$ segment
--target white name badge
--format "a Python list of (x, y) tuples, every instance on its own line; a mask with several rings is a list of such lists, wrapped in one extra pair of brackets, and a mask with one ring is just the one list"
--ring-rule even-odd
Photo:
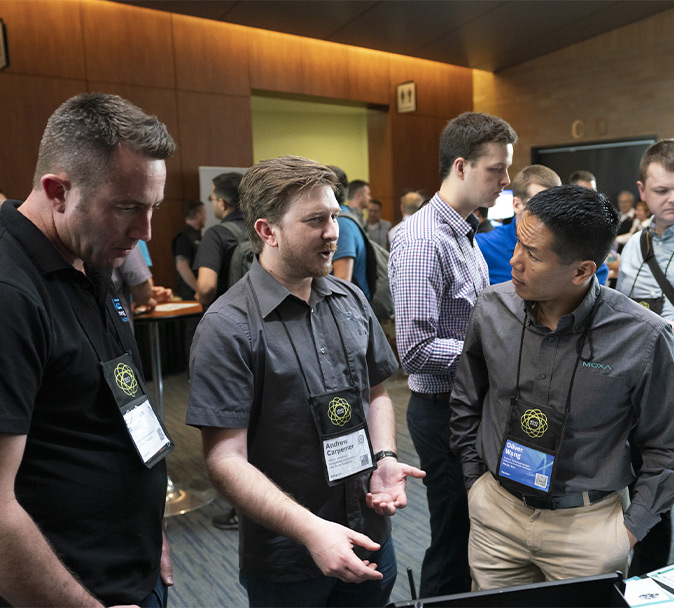
[(367, 435), (365, 429), (361, 428), (351, 433), (344, 434), (338, 437), (323, 440), (324, 456), (329, 482), (337, 481), (373, 468), (372, 456)]
[(136, 405), (131, 407), (123, 412), (123, 417), (131, 437), (143, 461), (146, 465), (150, 462), (160, 453), (171, 446), (171, 442), (165, 433), (149, 401), (146, 399)]

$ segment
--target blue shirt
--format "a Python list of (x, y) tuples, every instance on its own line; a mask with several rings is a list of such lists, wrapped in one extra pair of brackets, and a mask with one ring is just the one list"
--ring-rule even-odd
[[(489, 232), (476, 234), (476, 239), (480, 249), (487, 263), (489, 272), (489, 281), (491, 285), (506, 282), (512, 279), (510, 262), (517, 242), (515, 217), (509, 224), (498, 227)], [(595, 273), (600, 284), (604, 285), (608, 277), (609, 269), (604, 262)]]
[[(339, 233), (339, 237), (337, 245), (337, 250), (333, 256), (333, 260), (350, 257), (354, 259), (354, 265), (352, 278), (352, 282), (359, 286), (364, 293), (369, 302), (371, 298), (371, 294), (367, 280), (367, 253), (363, 236), (355, 222), (351, 219), (338, 216)], [(348, 207), (341, 205), (340, 207), (344, 212), (351, 213)]]
[(389, 275), (395, 307), (396, 334), (398, 350), (403, 368), (410, 374), (409, 385), (411, 390), (425, 394), (450, 392), (461, 352), (470, 314), (479, 293), (488, 286), (487, 264), (473, 238), (479, 220), (472, 214), (465, 220), (437, 194), (430, 202), (404, 222), (395, 236), (389, 261)]

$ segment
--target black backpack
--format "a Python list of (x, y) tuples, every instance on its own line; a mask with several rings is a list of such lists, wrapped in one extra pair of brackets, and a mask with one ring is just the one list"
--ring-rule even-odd
[(238, 243), (234, 249), (231, 257), (228, 276), (227, 289), (228, 289), (241, 279), (248, 271), (252, 265), (255, 255), (246, 228), (241, 226), (235, 222), (224, 222), (219, 225), (228, 230), (236, 239)]

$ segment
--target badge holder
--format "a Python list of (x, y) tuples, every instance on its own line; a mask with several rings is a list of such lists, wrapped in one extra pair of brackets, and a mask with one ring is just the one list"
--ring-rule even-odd
[(160, 461), (174, 448), (174, 444), (169, 435), (162, 421), (156, 415), (141, 379), (129, 354), (128, 353), (115, 359), (101, 363), (106, 381), (111, 391), (125, 423), (126, 429), (141, 460), (147, 468), (151, 468)]
[(359, 392), (353, 387), (308, 397), (310, 406), (321, 444), (321, 454), (326, 482), (332, 487), (352, 478), (376, 469), (373, 452)]
[(565, 433), (567, 417), (549, 408), (526, 402), (512, 397), (505, 437), (502, 446), (497, 477), (508, 485), (516, 484), (517, 489), (526, 493), (533, 492), (538, 495), (548, 495), (554, 479), (558, 452)]

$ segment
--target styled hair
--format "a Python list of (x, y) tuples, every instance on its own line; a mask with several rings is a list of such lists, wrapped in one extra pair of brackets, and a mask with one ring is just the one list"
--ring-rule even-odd
[(345, 203), (348, 186), (348, 179), (346, 173), (339, 167), (332, 165), (327, 165), (336, 175), (338, 180), (336, 189), (335, 194), (337, 201), (339, 205), (343, 205)]
[(646, 180), (648, 167), (653, 163), (661, 164), (668, 172), (674, 172), (674, 139), (664, 139), (652, 144), (643, 154), (640, 162), (639, 169), (640, 181), (644, 184)]
[(592, 260), (599, 267), (607, 257), (614, 243), (620, 223), (617, 211), (606, 196), (592, 189), (574, 185), (563, 185), (542, 191), (533, 196), (526, 205), (526, 212), (534, 216), (548, 228), (553, 236), (551, 247), (563, 263), (570, 264), (577, 261)]
[(514, 144), (517, 140), (517, 134), (507, 122), (500, 118), (489, 114), (472, 112), (465, 112), (448, 122), (441, 133), (439, 149), (439, 167), (441, 179), (444, 180), (448, 175), (455, 160), (460, 157), (472, 163), (484, 156), (486, 144), (493, 143)]
[(360, 190), (366, 186), (369, 186), (369, 183), (363, 180), (356, 179), (349, 182), (348, 187), (348, 197), (347, 195), (348, 200), (353, 199)]
[(115, 95), (96, 93), (83, 93), (68, 99), (49, 117), (41, 142), (33, 182), (33, 188), (40, 188), (41, 177), (49, 173), (65, 172), (72, 183), (86, 194), (94, 190), (113, 174), (116, 152), (121, 145), (151, 159), (162, 160), (174, 155), (176, 148), (175, 142), (168, 132), (166, 126), (154, 116), (148, 114), (127, 100)]
[(198, 214), (205, 206), (203, 202), (199, 200), (190, 200), (185, 203), (183, 208), (184, 218), (187, 219), (194, 219)]
[(532, 184), (539, 185), (547, 189), (553, 187), (561, 185), (561, 180), (557, 173), (548, 167), (541, 165), (529, 165), (521, 170), (513, 179), (511, 183), (511, 188), (514, 196), (525, 202), (529, 199), (528, 186)]
[(596, 184), (596, 179), (594, 175), (590, 171), (584, 170), (577, 170), (572, 173), (569, 177), (569, 184), (574, 185), (581, 181), (592, 182), (593, 180)]
[(297, 156), (285, 156), (259, 162), (246, 172), (239, 187), (241, 207), (250, 237), (252, 249), (259, 254), (263, 248), (263, 243), (255, 229), (256, 220), (263, 218), (273, 225), (279, 226), (293, 199), (317, 187), (327, 186), (336, 191), (338, 180), (334, 170), (315, 161)]
[(217, 197), (224, 199), (232, 210), (237, 210), (240, 206), (239, 186), (244, 175), (238, 172), (228, 172), (217, 175), (212, 181), (214, 188), (214, 192)]

